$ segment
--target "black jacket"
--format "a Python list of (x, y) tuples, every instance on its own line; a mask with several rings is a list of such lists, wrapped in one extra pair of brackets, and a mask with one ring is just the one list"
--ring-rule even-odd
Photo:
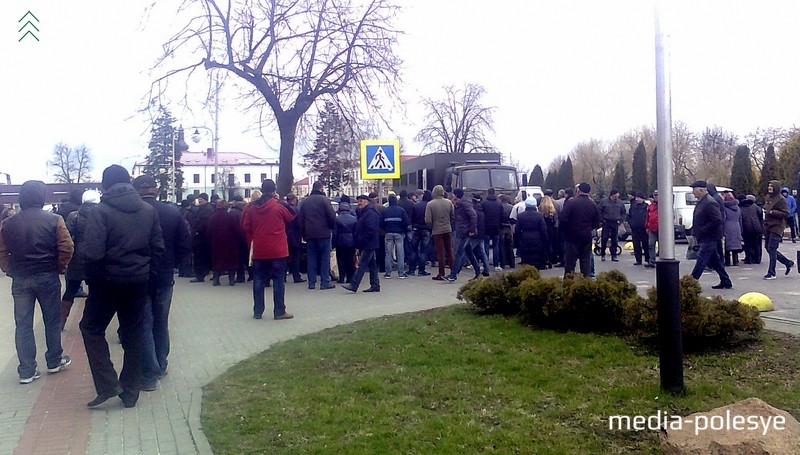
[(411, 219), (412, 225), (413, 230), (423, 230), (430, 231), (430, 229), (427, 225), (425, 221), (425, 214), (428, 201), (420, 200), (415, 203), (413, 210)]
[(549, 244), (548, 230), (543, 215), (534, 208), (528, 208), (523, 212), (519, 213), (515, 227), (515, 242), (520, 254), (522, 263), (542, 267), (548, 256)]
[(635, 201), (632, 201), (629, 211), (628, 218), (631, 230), (645, 230), (645, 226), (647, 211), (648, 204), (644, 202), (640, 203), (636, 203)]
[(336, 220), (336, 216), (334, 212), (330, 200), (321, 192), (317, 191), (313, 191), (310, 195), (303, 200), (299, 210), (298, 219), (298, 225), (302, 234), (304, 239), (308, 240), (317, 239), (330, 239)]
[(488, 196), (486, 200), (481, 203), (485, 217), (485, 235), (492, 236), (499, 235), (500, 227), (504, 217), (503, 214), (503, 206), (501, 202), (497, 200), (496, 196)]
[(485, 216), (481, 202), (477, 200), (473, 200), (473, 207), (476, 213), (476, 238), (482, 239), (486, 235)]
[(742, 213), (742, 228), (744, 234), (752, 233), (753, 234), (763, 234), (763, 210), (753, 200), (745, 199), (740, 202), (740, 209)]
[(71, 280), (86, 280), (85, 268), (86, 260), (83, 251), (83, 244), (85, 237), (85, 231), (88, 220), (89, 214), (93, 208), (98, 205), (94, 203), (83, 203), (78, 210), (73, 212), (68, 215), (66, 224), (74, 243), (74, 253), (66, 272), (66, 279)]
[(152, 196), (146, 196), (142, 199), (156, 210), (163, 237), (165, 250), (163, 255), (154, 257), (151, 263), (150, 279), (153, 284), (162, 285), (174, 283), (174, 270), (191, 251), (192, 247), (190, 233), (178, 209), (173, 206), (158, 201)]
[(361, 250), (377, 250), (379, 246), (379, 235), (380, 215), (375, 207), (374, 203), (371, 202), (361, 210), (360, 210), (354, 233), (355, 235), (355, 247)]
[(723, 220), (719, 204), (711, 195), (707, 195), (698, 201), (693, 213), (693, 225), (692, 232), (698, 243), (707, 242), (716, 242), (722, 240), (723, 226)]
[(98, 281), (117, 283), (146, 283), (149, 279), (152, 262), (158, 261), (165, 250), (164, 241), (157, 213), (153, 207), (143, 201), (136, 190), (129, 183), (118, 183), (109, 188), (102, 196), (101, 203), (91, 211), (86, 228), (84, 250), (87, 261), (87, 282)]
[(355, 248), (355, 227), (358, 219), (349, 211), (339, 211), (333, 233), (333, 241), (332, 243), (334, 248)]
[(574, 243), (586, 242), (590, 242), (592, 238), (592, 230), (600, 226), (601, 219), (599, 211), (596, 204), (586, 195), (582, 195), (571, 198), (565, 202), (564, 207), (559, 218), (559, 224), (562, 232), (564, 232), (566, 241)]
[(477, 234), (477, 214), (475, 211), (472, 203), (466, 199), (461, 199), (455, 206), (454, 212), (455, 214), (455, 219), (456, 231), (459, 238), (468, 238), (470, 233)]

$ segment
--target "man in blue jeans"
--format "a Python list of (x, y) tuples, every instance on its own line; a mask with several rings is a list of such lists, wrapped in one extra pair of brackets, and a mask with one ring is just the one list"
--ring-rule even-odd
[(387, 280), (391, 278), (393, 252), (396, 253), (398, 276), (401, 280), (407, 278), (405, 271), (405, 236), (410, 226), (410, 222), (406, 211), (398, 204), (396, 195), (390, 195), (388, 198), (388, 207), (385, 208), (381, 216), (380, 227), (385, 231), (385, 253), (384, 262), (386, 271), (384, 276)]
[(144, 319), (142, 378), (141, 391), (155, 391), (157, 380), (167, 374), (167, 358), (170, 348), (168, 321), (174, 285), (174, 270), (192, 250), (190, 231), (176, 207), (155, 200), (158, 190), (154, 177), (142, 175), (132, 181), (133, 188), (137, 189), (143, 201), (149, 204), (156, 210), (164, 239), (165, 253), (152, 261), (148, 286), (148, 299)]
[(327, 196), (322, 192), (323, 186), (322, 182), (317, 181), (313, 184), (311, 194), (302, 201), (298, 215), (298, 222), (299, 228), (307, 244), (307, 257), (308, 289), (315, 289), (317, 277), (319, 275), (321, 290), (336, 288), (330, 281), (330, 266), (331, 238), (336, 219), (331, 203)]
[(451, 269), (451, 273), (445, 278), (449, 281), (455, 281), (465, 262), (468, 259), (472, 265), (475, 272), (475, 278), (480, 277), (480, 266), (474, 254), (474, 247), (479, 245), (482, 249), (483, 243), (483, 237), (478, 238), (477, 218), (477, 214), (469, 198), (465, 198), (464, 191), (460, 188), (456, 188), (453, 192), (456, 232), (458, 240), (458, 245), (456, 249), (455, 266)]
[(21, 187), (19, 197), (21, 212), (5, 220), (0, 228), (0, 269), (12, 277), (12, 293), (14, 301), (15, 333), (15, 342), (19, 363), (17, 370), (20, 384), (29, 384), (41, 376), (37, 369), (35, 340), (33, 329), (35, 302), (39, 300), (45, 329), (47, 371), (53, 375), (71, 363), (70, 357), (63, 354), (61, 341), (60, 306), (61, 284), (59, 274), (65, 270), (71, 259), (74, 245), (62, 217), (42, 210), (45, 200), (45, 184), (40, 181), (27, 181)]

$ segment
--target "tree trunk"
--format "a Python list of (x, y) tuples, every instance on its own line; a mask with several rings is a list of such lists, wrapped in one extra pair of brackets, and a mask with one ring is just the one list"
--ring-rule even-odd
[(276, 182), (278, 195), (284, 196), (290, 192), (293, 184), (293, 155), (295, 143), (296, 131), (299, 120), (299, 116), (289, 113), (284, 112), (275, 116), (278, 124), (280, 135), (279, 174)]

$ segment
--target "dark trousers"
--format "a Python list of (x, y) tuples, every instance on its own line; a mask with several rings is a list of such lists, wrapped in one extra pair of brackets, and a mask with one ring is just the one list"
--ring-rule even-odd
[(632, 239), (635, 259), (636, 263), (642, 263), (642, 256), (645, 262), (650, 262), (650, 255), (649, 250), (648, 235), (645, 229), (646, 228), (632, 229)]
[(605, 251), (607, 246), (609, 247), (612, 258), (617, 257), (618, 239), (618, 223), (615, 221), (604, 221), (603, 224), (601, 243), (601, 257), (605, 257)]
[(453, 268), (455, 263), (455, 259), (452, 247), (452, 233), (446, 233), (432, 235), (436, 249), (439, 272), (438, 275), (443, 277), (446, 276), (445, 267), (446, 264)]
[(370, 288), (379, 289), (380, 285), (378, 269), (378, 261), (376, 261), (376, 250), (372, 249), (362, 250), (360, 251), (358, 266), (351, 281), (353, 288), (358, 289), (358, 288), (363, 277), (367, 270), (369, 270), (369, 276)]
[(410, 262), (409, 271), (413, 272), (417, 271), (421, 273), (425, 272), (426, 264), (427, 266), (429, 244), (431, 240), (431, 231), (424, 229), (418, 229), (413, 231), (412, 238), (412, 248), (414, 251), (415, 257), (414, 255), (415, 262)]
[(500, 248), (501, 266), (508, 266), (514, 269), (516, 261), (514, 253), (513, 244), (514, 241), (512, 228), (509, 226), (501, 226), (500, 233)]
[[(97, 394), (108, 394), (120, 386), (130, 397), (138, 399), (142, 373), (143, 337), (144, 319), (148, 296), (148, 283), (112, 283), (100, 281), (92, 281), (90, 294), (86, 301), (80, 327), (88, 360)], [(124, 352), (122, 369), (118, 377), (110, 356), (109, 347), (105, 336), (107, 328), (115, 313), (119, 321), (120, 329), (120, 338)]]
[(142, 374), (143, 382), (148, 385), (154, 383), (161, 375), (167, 371), (168, 363), (167, 359), (170, 349), (170, 344), (168, 322), (173, 292), (173, 283), (160, 284), (150, 283), (148, 287), (148, 303), (145, 311), (143, 337), (143, 357)]
[(212, 258), (211, 247), (207, 242), (203, 241), (196, 244), (193, 248), (193, 258), (195, 277), (199, 280), (204, 280), (205, 278), (211, 270), (212, 266)]
[(297, 282), (302, 279), (301, 272), (300, 273), (301, 246), (291, 246), (290, 244), (289, 249), (288, 267), (294, 281)]
[(567, 241), (565, 245), (564, 270), (564, 276), (575, 271), (576, 261), (580, 261), (580, 268), (581, 274), (589, 278), (592, 274), (591, 256), (592, 242), (591, 239), (586, 241), (576, 242)]
[(771, 232), (766, 232), (766, 248), (769, 258), (768, 275), (776, 275), (776, 261), (788, 267), (792, 264), (792, 261), (784, 256), (778, 249), (780, 243), (782, 239), (782, 236)]
[(762, 255), (761, 242), (761, 234), (757, 232), (743, 232), (743, 244), (745, 256), (745, 263), (760, 264)]
[(720, 279), (720, 284), (728, 286), (732, 285), (730, 278), (725, 270), (724, 265), (718, 251), (717, 247), (718, 241), (705, 241), (699, 243), (699, 248), (696, 263), (691, 274), (694, 278), (699, 280), (703, 272), (707, 266), (716, 271)]
[(355, 248), (351, 247), (337, 247), (336, 252), (336, 257), (339, 273), (339, 283), (348, 283), (352, 280), (355, 270), (354, 262), (355, 260)]
[(273, 297), (273, 317), (281, 316), (286, 313), (285, 298), (285, 279), (287, 264), (287, 257), (274, 259), (253, 259), (253, 288), (254, 306), (253, 308), (254, 316), (261, 316), (265, 310), (265, 290), (269, 281), (272, 281)]
[(797, 231), (795, 219), (795, 215), (790, 215), (787, 219), (787, 223), (790, 229), (790, 234), (793, 241), (796, 239), (797, 235)]

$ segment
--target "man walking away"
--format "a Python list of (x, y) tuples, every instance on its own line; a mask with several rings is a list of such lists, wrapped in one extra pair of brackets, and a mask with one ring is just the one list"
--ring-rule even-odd
[(335, 288), (330, 282), (330, 264), (331, 238), (336, 219), (331, 203), (327, 196), (322, 192), (323, 186), (322, 182), (316, 181), (313, 185), (311, 194), (301, 204), (298, 216), (298, 222), (302, 234), (307, 244), (307, 263), (308, 289), (315, 289), (318, 275), (320, 280), (320, 289), (325, 290)]
[(45, 355), (48, 373), (57, 373), (72, 362), (70, 357), (64, 354), (61, 343), (60, 304), (61, 284), (59, 274), (65, 270), (73, 254), (73, 243), (62, 217), (56, 214), (43, 211), (46, 187), (42, 181), (27, 181), (22, 185), (19, 195), (20, 213), (4, 220), (0, 229), (0, 269), (12, 278), (12, 292), (14, 303), (15, 335), (15, 345), (19, 362), (17, 370), (20, 384), (29, 384), (40, 377), (36, 360), (36, 346), (33, 328), (35, 304), (38, 299), (42, 314), (47, 348)]
[(635, 261), (635, 265), (642, 265), (642, 259), (644, 255), (644, 263), (650, 263), (650, 257), (648, 243), (648, 237), (646, 227), (648, 204), (644, 202), (644, 195), (641, 193), (635, 193), (635, 197), (630, 206), (628, 217), (632, 233), (632, 238), (634, 250)]
[(355, 248), (355, 235), (354, 233), (357, 220), (356, 216), (352, 214), (350, 204), (346, 202), (341, 202), (338, 208), (338, 212), (336, 224), (333, 233), (333, 245), (336, 250), (336, 257), (339, 270), (339, 283), (349, 283), (352, 279), (354, 274)]
[(208, 223), (210, 218), (214, 212), (214, 207), (208, 203), (209, 196), (205, 193), (201, 193), (197, 198), (197, 207), (194, 212), (192, 230), (193, 228), (193, 261), (195, 272), (195, 278), (189, 282), (195, 283), (200, 282), (204, 282), (205, 278), (211, 270), (212, 266), (212, 249), (210, 239), (208, 235)]
[(173, 206), (156, 200), (158, 189), (155, 179), (150, 176), (139, 176), (132, 182), (133, 187), (138, 190), (142, 200), (154, 208), (157, 214), (164, 241), (165, 253), (152, 261), (147, 291), (148, 299), (144, 317), (142, 376), (142, 385), (140, 389), (144, 391), (155, 391), (157, 380), (167, 374), (170, 343), (168, 323), (174, 284), (174, 269), (183, 262), (184, 258), (191, 254), (191, 234), (180, 212)]
[(693, 213), (693, 225), (692, 232), (699, 246), (697, 260), (691, 275), (698, 281), (707, 265), (716, 271), (720, 279), (720, 283), (711, 287), (714, 289), (732, 289), (732, 283), (727, 273), (717, 248), (718, 244), (721, 240), (723, 232), (723, 220), (720, 206), (709, 193), (705, 181), (695, 181), (691, 185), (694, 195), (698, 201)]
[(289, 253), (286, 231), (286, 225), (296, 217), (282, 204), (276, 198), (276, 183), (268, 178), (262, 182), (262, 195), (244, 213), (242, 226), (247, 240), (247, 244), (252, 246), (253, 299), (254, 297), (253, 315), (254, 319), (262, 319), (265, 308), (265, 291), (268, 281), (272, 280), (273, 296), (273, 319), (278, 320), (285, 320), (292, 319), (293, 315), (286, 312), (285, 299), (285, 278)]
[(401, 280), (407, 278), (405, 271), (405, 250), (404, 245), (405, 233), (409, 230), (410, 222), (407, 213), (397, 202), (397, 197), (391, 194), (388, 199), (389, 205), (384, 210), (381, 216), (380, 227), (385, 231), (385, 255), (384, 262), (386, 271), (384, 276), (387, 280), (391, 278), (393, 252), (395, 253), (397, 264), (398, 275)]
[[(134, 407), (138, 399), (141, 384), (145, 311), (148, 299), (148, 284), (152, 267), (159, 261), (165, 250), (164, 241), (157, 213), (151, 205), (145, 203), (131, 184), (128, 172), (122, 166), (112, 165), (104, 170), (102, 182), (104, 192), (100, 204), (91, 211), (86, 230), (85, 251), (87, 262), (87, 280), (91, 289), (80, 325), (97, 395), (87, 406), (94, 407), (118, 395), (126, 408)], [(105, 335), (107, 327), (116, 313), (119, 323), (120, 337), (124, 351), (123, 365), (119, 378), (110, 357), (109, 348)]]
[[(601, 201), (599, 205), (600, 214), (602, 221), (601, 252), (601, 261), (605, 261), (605, 254), (606, 248), (608, 245), (611, 255), (611, 260), (617, 263), (618, 235), (619, 226), (624, 220), (626, 215), (623, 202), (619, 198), (619, 190), (615, 188), (611, 189), (609, 197)], [(608, 244), (610, 239), (610, 245)]]
[(380, 215), (370, 197), (362, 194), (357, 197), (359, 209), (359, 216), (355, 228), (355, 245), (359, 252), (358, 266), (350, 283), (343, 285), (344, 289), (356, 293), (367, 268), (369, 271), (370, 287), (362, 292), (380, 292), (379, 272), (375, 254), (379, 245), (379, 235)]
[(432, 191), (432, 200), (427, 204), (425, 214), (425, 223), (431, 230), (431, 234), (436, 250), (438, 266), (438, 274), (432, 277), (433, 280), (440, 281), (446, 281), (445, 265), (449, 265), (453, 269), (455, 261), (452, 248), (452, 224), (455, 219), (453, 203), (448, 199), (444, 198), (444, 189), (442, 185), (436, 185)]
[(785, 273), (787, 276), (795, 263), (784, 256), (778, 249), (780, 243), (782, 238), (789, 211), (789, 207), (785, 197), (778, 193), (779, 183), (777, 180), (771, 180), (768, 185), (766, 200), (763, 209), (765, 216), (765, 220), (764, 225), (766, 237), (766, 248), (769, 258), (769, 266), (767, 274), (764, 277), (765, 280), (771, 280), (776, 278), (776, 260), (787, 267)]
[(565, 237), (564, 277), (575, 271), (576, 261), (580, 260), (580, 272), (586, 277), (591, 276), (592, 272), (591, 268), (592, 230), (597, 228), (600, 224), (600, 213), (595, 203), (588, 197), (591, 189), (589, 183), (583, 182), (578, 185), (578, 195), (566, 201), (560, 217), (559, 224)]
[(740, 195), (740, 209), (742, 213), (742, 230), (744, 251), (745, 255), (744, 264), (760, 264), (762, 255), (762, 239), (764, 224), (762, 208), (756, 203), (756, 199), (754, 195)]

